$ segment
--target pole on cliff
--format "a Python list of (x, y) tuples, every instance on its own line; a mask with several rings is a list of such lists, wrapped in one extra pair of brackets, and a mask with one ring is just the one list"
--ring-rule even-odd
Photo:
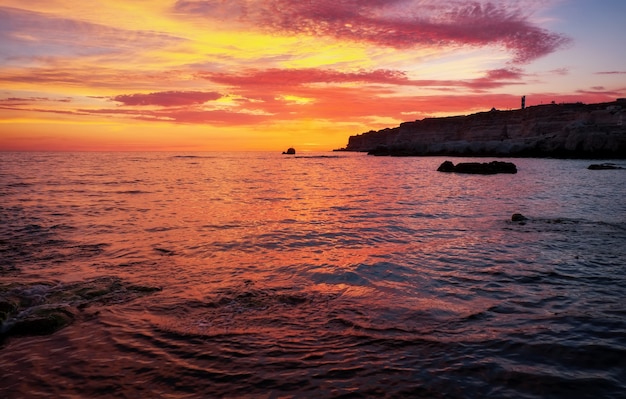
[(526, 96), (522, 96), (521, 99), (521, 108), (522, 110), (525, 109), (525, 102)]

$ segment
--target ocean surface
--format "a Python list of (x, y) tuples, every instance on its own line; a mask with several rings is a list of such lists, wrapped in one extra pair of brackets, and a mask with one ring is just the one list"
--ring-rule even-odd
[[(603, 161), (536, 159), (513, 159), (519, 173), (484, 176), (439, 173), (435, 169), (447, 158), (391, 158), (352, 153), (215, 153), (0, 153), (0, 397), (240, 398), (403, 398), (623, 398), (626, 394), (626, 170), (587, 171), (587, 165)], [(31, 321), (52, 314), (59, 325), (49, 330)], [(512, 223), (511, 214), (523, 213), (529, 220)]]

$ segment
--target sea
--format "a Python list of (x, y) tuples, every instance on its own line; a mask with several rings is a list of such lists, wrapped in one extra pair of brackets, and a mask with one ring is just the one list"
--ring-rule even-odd
[[(589, 163), (613, 162), (626, 168), (624, 160), (505, 159), (517, 165), (518, 174), (470, 175), (436, 172), (444, 157), (376, 157), (346, 152), (314, 152), (283, 155), (278, 152), (218, 152), (196, 153), (142, 152), (3, 152), (0, 161), (0, 398), (607, 398), (626, 398), (626, 170), (587, 170)], [(482, 158), (448, 158), (454, 162), (495, 160)], [(522, 213), (527, 220), (512, 221), (513, 213)]]

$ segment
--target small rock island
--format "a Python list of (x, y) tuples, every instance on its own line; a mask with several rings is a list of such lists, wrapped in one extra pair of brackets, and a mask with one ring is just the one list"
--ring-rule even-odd
[(282, 154), (287, 155), (294, 155), (296, 154), (296, 150), (293, 148), (292, 147), (288, 148), (285, 152), (284, 150)]

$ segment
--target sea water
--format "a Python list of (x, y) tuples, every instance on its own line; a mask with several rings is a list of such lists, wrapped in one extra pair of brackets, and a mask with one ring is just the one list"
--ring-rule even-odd
[[(519, 173), (484, 176), (435, 172), (443, 157), (390, 158), (351, 153), (308, 153), (291, 156), (275, 153), (0, 153), (0, 298), (13, 298), (16, 308), (4, 311), (0, 352), (0, 397), (37, 397), (261, 397), (620, 398), (626, 393), (626, 170), (588, 171), (589, 160), (513, 159)], [(11, 327), (35, 312), (55, 307), (71, 316), (72, 322), (54, 332), (11, 333)], [(527, 221), (511, 222), (512, 213), (523, 213)]]

